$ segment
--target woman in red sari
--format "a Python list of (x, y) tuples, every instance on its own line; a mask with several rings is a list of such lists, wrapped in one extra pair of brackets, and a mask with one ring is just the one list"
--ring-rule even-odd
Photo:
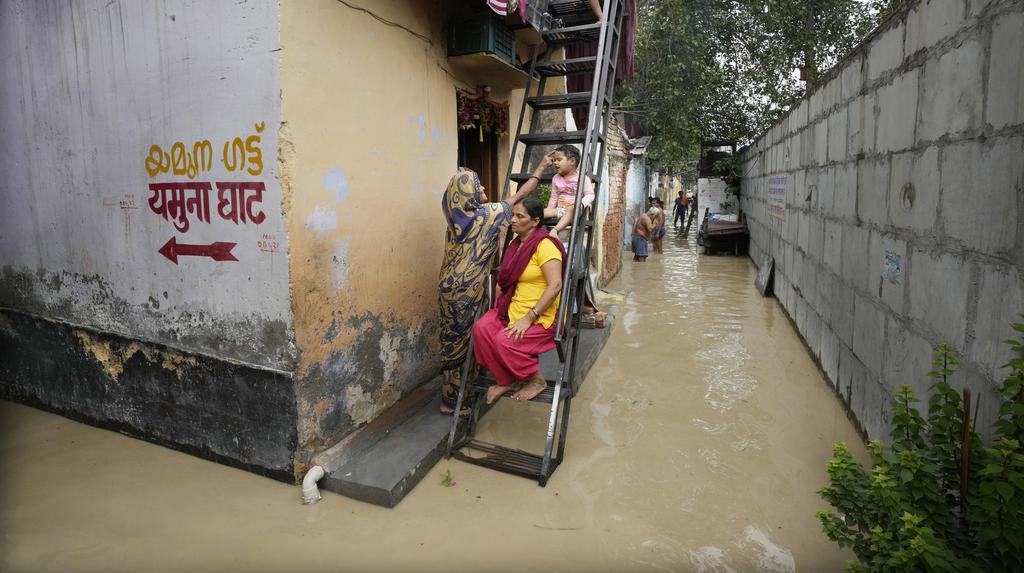
[(513, 399), (528, 401), (545, 390), (546, 382), (539, 370), (538, 355), (554, 348), (555, 319), (561, 287), (565, 253), (561, 244), (542, 227), (543, 205), (533, 196), (512, 207), (511, 229), (516, 235), (506, 251), (497, 279), (499, 290), (495, 307), (490, 310), (473, 326), (474, 355), (478, 363), (489, 370), (497, 383), (487, 391), (487, 404), (506, 393), (514, 390)]

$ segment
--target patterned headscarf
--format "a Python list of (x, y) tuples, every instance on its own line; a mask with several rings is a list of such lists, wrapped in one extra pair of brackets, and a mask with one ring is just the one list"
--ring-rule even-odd
[(447, 190), (443, 198), (443, 209), (449, 228), (455, 240), (461, 242), (472, 229), (475, 217), (481, 205), (479, 201), (481, 186), (478, 175), (475, 171), (460, 167), (458, 173), (451, 179)]

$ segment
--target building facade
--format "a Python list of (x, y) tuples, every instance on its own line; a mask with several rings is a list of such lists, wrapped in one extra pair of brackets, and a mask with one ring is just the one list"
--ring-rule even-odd
[[(514, 52), (504, 58), (488, 53), (449, 54), (450, 28), (480, 18), (485, 2), (234, 2), (224, 1), (24, 1), (0, 3), (0, 45), (7, 56), (0, 67), (0, 130), (7, 141), (0, 163), (7, 176), (0, 186), (0, 395), (280, 479), (295, 480), (313, 457), (437, 374), (437, 275), (443, 254), (442, 193), (460, 162), (478, 168), (492, 194), (504, 176), (527, 76), (509, 63), (525, 59), (537, 34), (526, 28), (515, 33)], [(507, 124), (460, 129), (459, 93), (507, 107)]]

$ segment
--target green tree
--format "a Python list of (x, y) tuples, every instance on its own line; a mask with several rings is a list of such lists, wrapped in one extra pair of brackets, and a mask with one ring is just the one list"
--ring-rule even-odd
[(640, 2), (636, 45), (637, 76), (622, 89), (619, 105), (628, 112), (639, 114), (647, 134), (655, 136), (648, 155), (658, 169), (682, 173), (685, 164), (692, 165), (703, 139), (748, 141), (771, 125), (804, 93), (805, 86), (797, 72), (802, 68), (812, 81), (832, 66), (873, 27), (878, 12), (901, 0), (876, 0), (869, 4), (857, 0), (649, 0)]

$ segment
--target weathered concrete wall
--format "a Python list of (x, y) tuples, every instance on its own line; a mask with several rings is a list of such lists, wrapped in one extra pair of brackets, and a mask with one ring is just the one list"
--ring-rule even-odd
[(45, 0), (0, 2), (0, 131), (5, 142), (0, 157), (0, 321), (0, 398), (19, 400), (220, 461), (284, 479), (292, 478), (296, 433), (296, 410), (291, 372), (294, 366), (285, 235), (277, 161), (280, 122), (279, 19), (277, 3), (258, 2), (170, 0), (162, 2)]
[(996, 391), (1005, 374), (1011, 319), (1024, 309), (1024, 37), (1024, 4), (1016, 1), (936, 0), (914, 2), (850, 55), (807, 98), (744, 152), (743, 207), (750, 221), (752, 258), (759, 265), (766, 254), (775, 258), (775, 292), (836, 388), (871, 437), (887, 436), (892, 392), (903, 382), (925, 395), (933, 345), (943, 341), (954, 344), (963, 363), (955, 383), (971, 387), (982, 403), (978, 429), (988, 429), (998, 405)]
[(145, 343), (36, 318), (17, 312), (0, 311), (0, 398), (18, 401), (229, 465), (285, 481), (294, 480), (293, 455), (297, 444), (294, 387), (291, 377), (269, 370), (178, 351), (162, 345)]
[[(0, 306), (137, 340), (151, 341), (188, 351), (286, 371), (292, 362), (285, 239), (276, 161), (280, 108), (278, 12), (276, 3), (174, 0), (166, 2), (68, 1), (3, 1), (0, 12), (0, 130), (6, 143), (1, 153), (0, 214)], [(169, 254), (169, 241), (223, 253), (228, 260), (186, 255), (178, 245), (176, 263)]]
[[(456, 88), (476, 90), (475, 77), (461, 76), (448, 66), (445, 35), (446, 13), (433, 4), (410, 0), (366, 5), (378, 18), (334, 1), (282, 3), (282, 83), (284, 125), (281, 157), (287, 205), (294, 325), (298, 355), (299, 462), (370, 420), (402, 395), (438, 373), (437, 280), (443, 254), (444, 224), (440, 200), (457, 163)], [(502, 91), (496, 87), (490, 98), (510, 102), (510, 129), (514, 129), (523, 91)], [(507, 142), (498, 150), (502, 177), (508, 154)]]

